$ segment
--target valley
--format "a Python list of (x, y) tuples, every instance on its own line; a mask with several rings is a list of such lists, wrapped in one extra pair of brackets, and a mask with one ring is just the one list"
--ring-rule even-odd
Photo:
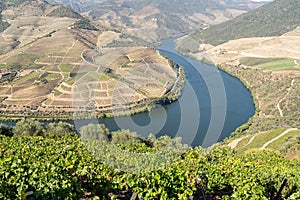
[(206, 28), (212, 24), (216, 24), (233, 18), (252, 9), (259, 7), (262, 3), (247, 0), (243, 1), (231, 0), (219, 1), (213, 0), (201, 1), (187, 0), (184, 2), (173, 0), (151, 1), (147, 0), (120, 0), (112, 2), (112, 1), (99, 0), (93, 1), (85, 0), (75, 1), (69, 0), (65, 1), (57, 0), (49, 0), (50, 3), (61, 3), (90, 18), (96, 23), (109, 30), (114, 29), (118, 30), (124, 35), (129, 35), (135, 38), (135, 42), (139, 41), (145, 44), (153, 43), (180, 34), (186, 34), (196, 30)]
[(300, 47), (300, 4), (298, 0), (253, 1), (249, 0), (209, 0), (205, 1), (189, 0), (115, 0), (2, 0), (0, 4), (0, 199), (118, 199), (122, 200), (181, 199), (201, 200), (212, 199), (300, 199), (300, 122)]

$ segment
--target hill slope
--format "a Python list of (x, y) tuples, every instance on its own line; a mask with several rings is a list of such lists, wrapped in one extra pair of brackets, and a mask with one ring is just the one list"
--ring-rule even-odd
[[(246, 124), (238, 128), (231, 136), (237, 138), (235, 142), (240, 140), (237, 147), (241, 146), (240, 150), (246, 150), (260, 147), (277, 136), (275, 133), (280, 134), (286, 130), (291, 128), (295, 128), (299, 129), (300, 125), (299, 119), (300, 111), (299, 91), (300, 91), (300, 25), (300, 2), (293, 0), (276, 0), (239, 17), (221, 24), (179, 39), (177, 43), (178, 50), (200, 60), (208, 61), (216, 65), (230, 74), (240, 79), (246, 86), (250, 90), (255, 101), (256, 111), (256, 115)], [(285, 153), (288, 148), (293, 147), (287, 154), (293, 157), (300, 154), (299, 143), (299, 139), (300, 133), (298, 131), (288, 134), (293, 134), (293, 138), (280, 137), (274, 144), (279, 144), (277, 149)], [(261, 144), (255, 141), (249, 145), (244, 145), (252, 138), (252, 134), (257, 134), (261, 133), (258, 141), (262, 142), (261, 136), (269, 139)], [(242, 135), (246, 135), (247, 140), (239, 138)], [(278, 132), (282, 127), (284, 130)], [(275, 146), (271, 144), (270, 148)]]
[(293, 30), (300, 25), (300, 1), (296, 0), (276, 0), (258, 8), (245, 14), (239, 16), (232, 20), (223, 23), (218, 25), (213, 26), (203, 31), (199, 31), (191, 36), (194, 39), (203, 43), (209, 43), (213, 45), (218, 45), (222, 43), (229, 42), (227, 41), (240, 38), (257, 37), (278, 36)]
[[(277, 152), (269, 150), (249, 151), (245, 153), (238, 154), (226, 148), (217, 148), (206, 150), (201, 148), (187, 149), (177, 141), (164, 136), (157, 138), (153, 136), (147, 138), (139, 138), (135, 134), (123, 130), (111, 133), (105, 127), (97, 125), (89, 125), (82, 128), (81, 134), (88, 136), (80, 138), (69, 132), (55, 136), (47, 133), (45, 137), (24, 136), (19, 130), (28, 130), (32, 128), (22, 121), (12, 130), (17, 136), (10, 137), (0, 136), (0, 152), (3, 152), (0, 158), (0, 178), (2, 182), (0, 186), (0, 199), (122, 199), (126, 200), (133, 199), (192, 199), (196, 200), (209, 199), (274, 199), (276, 195), (280, 199), (299, 199), (300, 193), (300, 184), (299, 160), (287, 160)], [(62, 122), (61, 124), (52, 124), (47, 129), (54, 133), (64, 127)], [(284, 179), (288, 181), (281, 193), (277, 193)], [(40, 127), (39, 122), (35, 122), (36, 127)]]
[(209, 24), (216, 24), (231, 19), (240, 14), (262, 5), (261, 3), (256, 3), (251, 1), (225, 0), (226, 1), (212, 0), (201, 1), (195, 0), (185, 0), (184, 2), (176, 0), (163, 0), (159, 1), (155, 0), (129, 0), (109, 1), (97, 0), (93, 1), (83, 0), (79, 1), (71, 0), (64, 1), (58, 0), (48, 0), (52, 3), (61, 3), (70, 7), (79, 12), (85, 13), (109, 29), (114, 28), (131, 35), (138, 36), (149, 41), (153, 41), (168, 37), (175, 34), (186, 33), (205, 27)]
[(4, 31), (9, 25), (7, 22), (2, 21), (2, 14), (1, 16), (2, 11), (4, 8), (4, 2), (0, 2), (0, 32)]
[[(156, 50), (135, 45), (133, 40), (130, 36), (122, 37), (120, 33), (112, 31), (101, 32), (86, 18), (68, 8), (57, 5), (52, 5), (43, 1), (36, 0), (19, 2), (13, 1), (5, 2), (2, 13), (3, 19), (9, 25), (0, 35), (0, 114), (6, 117), (10, 116), (19, 118), (27, 115), (47, 118), (51, 116), (60, 118), (72, 117), (76, 108), (86, 111), (87, 107), (97, 109), (99, 117), (110, 114), (117, 109), (122, 110), (118, 114), (124, 114), (126, 108), (137, 108), (126, 112), (132, 113), (147, 109), (154, 100), (165, 97), (174, 100), (174, 90), (184, 78), (178, 66), (171, 63)], [(116, 43), (123, 45), (128, 43), (130, 47), (116, 47)], [(90, 92), (87, 92), (87, 85)]]

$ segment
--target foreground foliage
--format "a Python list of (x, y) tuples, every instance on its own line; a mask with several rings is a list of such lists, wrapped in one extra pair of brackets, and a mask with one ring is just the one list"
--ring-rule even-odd
[[(289, 181), (282, 191), (282, 199), (295, 199), (300, 198), (300, 174), (299, 170), (300, 166), (299, 160), (288, 161), (280, 154), (271, 150), (252, 151), (242, 154), (238, 154), (226, 148), (215, 147), (209, 150), (205, 150), (201, 148), (188, 149), (170, 163), (161, 168), (152, 171), (138, 172), (131, 172), (123, 167), (125, 171), (102, 164), (102, 160), (90, 153), (87, 149), (92, 149), (86, 143), (88, 135), (92, 135), (95, 140), (90, 140), (90, 144), (97, 141), (106, 145), (105, 156), (116, 156), (110, 148), (118, 148), (123, 154), (119, 154), (118, 160), (125, 160), (129, 166), (135, 166), (135, 160), (130, 157), (122, 158), (124, 151), (138, 153), (149, 159), (153, 158), (147, 155), (159, 152), (162, 148), (180, 145), (167, 137), (156, 139), (153, 135), (147, 139), (138, 138), (136, 134), (125, 131), (123, 140), (121, 132), (109, 133), (105, 127), (95, 125), (93, 128), (90, 124), (88, 128), (83, 128), (85, 138), (83, 140), (76, 135), (66, 134), (58, 136), (54, 134), (45, 134), (46, 137), (38, 136), (26, 136), (18, 134), (11, 137), (7, 136), (0, 136), (0, 199), (20, 199), (26, 196), (30, 199), (73, 199), (97, 197), (101, 199), (109, 199), (122, 190), (136, 192), (140, 198), (149, 199), (204, 199), (221, 197), (223, 199), (269, 199), (275, 196), (285, 178)], [(3, 134), (11, 130), (2, 126)], [(102, 137), (94, 137), (92, 133), (102, 135)], [(102, 128), (102, 131), (95, 131), (95, 127)], [(147, 167), (146, 161), (144, 165), (140, 163), (141, 167)], [(52, 124), (52, 128), (56, 126)]]

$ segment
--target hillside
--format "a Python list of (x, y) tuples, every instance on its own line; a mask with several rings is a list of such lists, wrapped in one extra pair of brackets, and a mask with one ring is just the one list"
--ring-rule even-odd
[(2, 11), (4, 8), (4, 2), (0, 2), (0, 33), (4, 31), (9, 25), (7, 22), (2, 21), (2, 14), (1, 16)]
[(262, 132), (247, 136), (239, 138), (234, 140), (228, 144), (231, 148), (240, 153), (245, 152), (250, 150), (263, 149), (270, 149), (274, 150), (279, 151), (284, 154), (290, 159), (295, 159), (300, 158), (299, 148), (298, 140), (299, 142), (300, 131), (296, 128), (290, 128), (288, 129), (275, 129), (270, 131)]
[[(225, 145), (237, 143), (237, 151), (245, 151), (251, 149), (258, 149), (262, 147), (264, 143), (271, 141), (286, 130), (291, 129), (299, 129), (300, 103), (299, 99), (300, 83), (300, 38), (299, 13), (300, 5), (298, 1), (293, 1), (277, 0), (239, 17), (224, 23), (182, 38), (177, 41), (177, 48), (183, 53), (200, 60), (214, 64), (223, 70), (240, 79), (251, 92), (255, 101), (256, 111), (256, 115), (247, 123), (240, 127), (233, 133), (231, 138), (226, 140)], [(267, 147), (280, 151), (289, 157), (299, 157), (300, 151), (299, 141), (300, 137), (299, 131), (294, 131), (290, 137), (281, 137), (273, 144), (277, 144), (281, 142), (281, 146), (271, 145)], [(259, 135), (260, 140), (254, 140), (254, 135)], [(205, 34), (211, 33), (210, 37)], [(269, 35), (280, 35), (278, 36), (267, 36)], [(265, 141), (261, 138), (267, 137)], [(250, 140), (253, 136), (254, 141)], [(260, 29), (259, 33), (255, 31)], [(240, 37), (246, 38), (234, 39)]]
[[(204, 23), (214, 23), (231, 18), (235, 14), (239, 14), (260, 4), (248, 3), (236, 10), (242, 3), (236, 0), (212, 1), (199, 1), (182, 6), (182, 1), (168, 0), (155, 1), (145, 0), (116, 1), (112, 2), (103, 0), (55, 1), (68, 4), (78, 12), (59, 5), (53, 5), (40, 0), (7, 0), (0, 3), (2, 11), (2, 31), (0, 35), (0, 115), (4, 120), (21, 119), (12, 127), (0, 124), (0, 199), (119, 199), (128, 200), (155, 199), (168, 200), (247, 199), (300, 199), (300, 120), (300, 26), (280, 36), (245, 38), (214, 46), (190, 40), (187, 46), (189, 55), (217, 64), (219, 68), (240, 79), (251, 92), (255, 101), (256, 115), (238, 129), (229, 138), (206, 149), (199, 147), (192, 148), (181, 143), (181, 138), (157, 137), (151, 133), (146, 139), (128, 130), (109, 131), (103, 124), (90, 124), (79, 128), (59, 120), (72, 118), (76, 113), (79, 118), (103, 117), (132, 114), (152, 108), (153, 102), (164, 101), (171, 102), (179, 98), (185, 78), (183, 69), (164, 57), (155, 49), (142, 46), (162, 38), (199, 27), (203, 28)], [(37, 121), (42, 119), (51, 119), (49, 123)], [(185, 42), (186, 37), (179, 40), (179, 44)], [(209, 6), (208, 11), (200, 6)]]
[[(225, 147), (221, 148), (217, 147), (205, 150), (200, 147), (192, 149), (181, 144), (178, 138), (172, 139), (166, 136), (156, 138), (152, 134), (147, 138), (140, 138), (134, 133), (123, 130), (111, 132), (102, 125), (88, 125), (81, 128), (80, 137), (75, 134), (72, 126), (61, 122), (57, 124), (52, 123), (45, 127), (40, 122), (28, 120), (21, 120), (13, 129), (0, 125), (0, 181), (0, 199), (121, 199), (125, 200), (154, 199), (168, 200), (173, 199), (183, 200), (188, 199), (196, 200), (215, 199), (284, 199), (291, 200), (300, 198), (300, 184), (299, 160), (287, 160), (277, 152), (265, 149), (248, 151), (244, 153), (237, 153)], [(6, 134), (11, 136), (2, 136)]]
[(194, 39), (202, 43), (208, 43), (216, 46), (234, 39), (256, 37), (279, 36), (283, 34), (291, 31), (300, 25), (300, 2), (297, 0), (275, 0), (256, 9), (245, 14), (239, 16), (232, 20), (213, 26), (208, 29), (201, 31), (199, 31), (190, 36)]
[[(115, 31), (100, 31), (101, 27), (97, 26), (86, 18), (68, 8), (57, 5), (52, 5), (43, 1), (36, 0), (18, 2), (14, 1), (4, 2), (5, 7), (2, 11), (2, 19), (9, 25), (0, 36), (0, 113), (2, 117), (8, 117), (19, 118), (25, 116), (48, 118), (71, 118), (75, 111), (80, 113), (90, 109), (97, 109), (99, 116), (111, 116), (113, 111), (119, 109), (118, 115), (139, 112), (146, 109), (150, 109), (153, 101), (159, 99), (167, 99), (172, 101), (178, 98), (184, 80), (183, 71), (159, 54), (155, 49), (141, 47), (137, 42), (138, 38), (126, 37)], [(124, 43), (131, 47), (122, 47), (125, 45), (119, 45)], [(179, 89), (175, 95), (173, 88)], [(137, 109), (128, 110), (134, 107)], [(88, 88), (91, 92), (86, 92)]]
[(93, 1), (83, 0), (79, 1), (71, 0), (64, 1), (58, 0), (48, 0), (52, 3), (61, 3), (96, 20), (98, 24), (109, 29), (116, 29), (124, 33), (140, 37), (150, 42), (159, 40), (162, 38), (166, 38), (176, 34), (189, 33), (194, 30), (207, 27), (210, 24), (216, 24), (233, 18), (236, 16), (262, 5), (262, 3), (256, 3), (251, 1), (225, 0), (226, 1), (212, 0), (201, 1), (195, 0), (187, 0), (183, 2), (176, 0), (163, 0), (159, 1), (153, 0), (131, 0), (107, 1), (99, 0)]

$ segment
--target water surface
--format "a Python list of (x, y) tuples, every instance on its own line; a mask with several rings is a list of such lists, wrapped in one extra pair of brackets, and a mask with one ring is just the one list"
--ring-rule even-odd
[[(179, 100), (168, 105), (157, 108), (149, 112), (140, 113), (130, 117), (124, 117), (108, 118), (99, 120), (84, 120), (73, 122), (77, 128), (90, 123), (103, 123), (112, 131), (123, 129), (129, 129), (138, 133), (145, 137), (152, 133), (158, 137), (164, 135), (168, 135), (172, 137), (182, 137), (183, 142), (194, 146), (201, 145), (205, 147), (209, 146), (216, 142), (221, 141), (238, 127), (247, 122), (250, 117), (254, 115), (255, 109), (252, 97), (250, 93), (237, 78), (233, 77), (213, 66), (179, 54), (175, 51), (173, 38), (162, 41), (162, 45), (157, 47), (159, 51), (180, 65), (184, 67), (186, 75), (186, 83), (182, 95)], [(13, 126), (15, 122), (2, 122)]]

